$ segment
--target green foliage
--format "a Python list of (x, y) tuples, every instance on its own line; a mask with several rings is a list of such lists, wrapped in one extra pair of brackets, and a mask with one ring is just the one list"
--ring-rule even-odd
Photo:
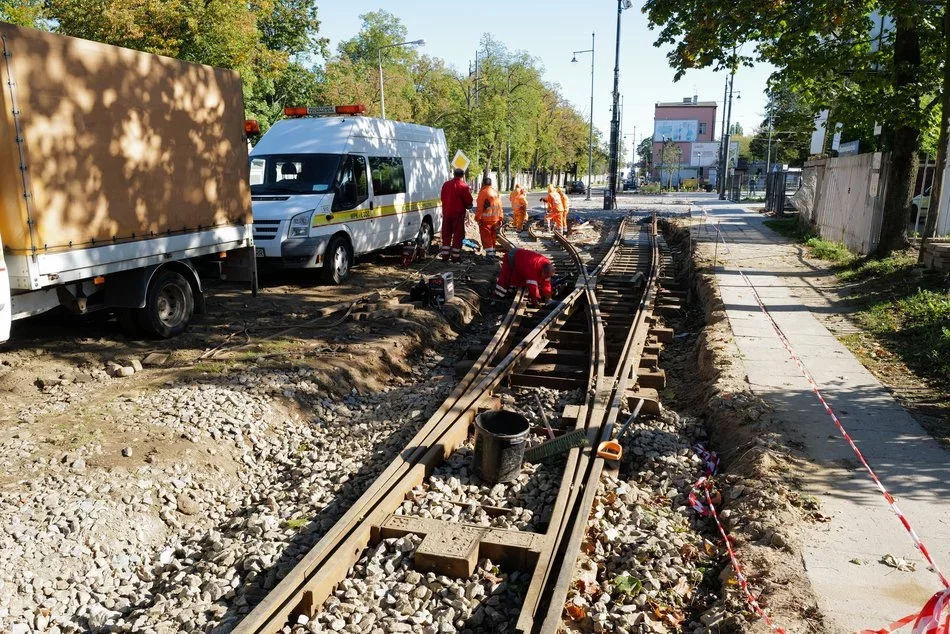
[(642, 167), (652, 166), (653, 162), (653, 136), (651, 136), (644, 138), (639, 145), (637, 151), (638, 155), (641, 157)]
[(880, 276), (866, 276), (857, 288), (858, 300), (867, 304), (858, 315), (859, 322), (893, 354), (924, 377), (943, 382), (950, 378), (950, 291), (937, 274), (923, 272), (912, 263), (896, 261), (891, 271)]
[(615, 593), (629, 597), (634, 597), (639, 594), (643, 586), (642, 581), (625, 573), (615, 576), (612, 583)]
[(286, 521), (287, 527), (291, 529), (298, 530), (308, 525), (309, 524), (309, 520), (305, 518), (293, 518)]
[(750, 143), (749, 152), (753, 157), (765, 160), (771, 154), (771, 163), (802, 165), (809, 156), (811, 137), (814, 126), (813, 109), (805, 103), (785, 81), (780, 79), (771, 85), (767, 107), (771, 115), (771, 145), (769, 141), (769, 114), (763, 121)]
[(42, 27), (43, 7), (43, 0), (0, 0), (0, 21), (2, 21), (22, 26), (34, 27), (38, 28)]
[[(460, 147), (475, 161), (472, 170), (504, 170), (510, 143), (512, 171), (534, 169), (539, 172), (587, 173), (589, 119), (565, 101), (558, 86), (543, 83), (541, 62), (522, 51), (513, 51), (487, 33), (481, 38), (478, 73), (459, 73), (440, 59), (423, 54), (414, 46), (391, 46), (405, 41), (409, 32), (398, 17), (384, 9), (363, 14), (360, 32), (340, 43), (335, 54), (329, 52), (327, 39), (319, 36), (320, 25), (315, 0), (163, 0), (97, 0), (93, 11), (88, 0), (0, 0), (0, 18), (20, 24), (53, 27), (57, 32), (195, 62), (239, 70), (243, 80), (246, 117), (259, 119), (263, 131), (282, 116), (283, 107), (320, 104), (365, 103), (371, 116), (381, 115), (378, 63), (381, 56), (388, 118), (444, 128), (451, 152)], [(596, 171), (606, 170), (606, 152), (599, 132), (594, 133), (594, 159)], [(314, 54), (327, 59), (321, 68), (313, 64)]]
[(788, 217), (765, 220), (763, 224), (783, 236), (802, 243), (806, 242), (817, 235), (801, 222), (798, 216), (790, 216)]
[(838, 272), (838, 277), (843, 281), (851, 283), (876, 278), (890, 276), (896, 273), (913, 269), (917, 266), (917, 258), (912, 252), (898, 252), (889, 257), (880, 259), (864, 258), (856, 260), (852, 265)]
[[(778, 67), (772, 79), (789, 87), (811, 115), (827, 107), (832, 113), (831, 123), (845, 122), (855, 138), (865, 138), (876, 121), (884, 126), (879, 148), (892, 154), (885, 173), (888, 182), (878, 255), (886, 255), (905, 243), (907, 208), (924, 130), (931, 126), (930, 104), (943, 87), (942, 67), (947, 44), (942, 21), (946, 3), (899, 0), (707, 0), (701, 3), (678, 0), (645, 0), (643, 9), (652, 27), (660, 29), (656, 45), (670, 45), (668, 58), (679, 80), (688, 69), (709, 67), (733, 71), (756, 62), (767, 62)], [(872, 36), (879, 15), (889, 16), (891, 27), (878, 37)]]
[(855, 255), (851, 253), (843, 243), (824, 240), (818, 237), (812, 237), (805, 242), (811, 255), (820, 259), (838, 263), (847, 263), (854, 259)]

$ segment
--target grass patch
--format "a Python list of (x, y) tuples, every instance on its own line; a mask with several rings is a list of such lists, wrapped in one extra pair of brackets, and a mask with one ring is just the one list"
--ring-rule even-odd
[(763, 224), (783, 236), (799, 242), (803, 243), (817, 236), (808, 227), (801, 224), (797, 216), (787, 217), (765, 220)]
[(861, 325), (885, 342), (886, 346), (908, 365), (933, 378), (945, 380), (950, 378), (950, 289), (932, 289), (919, 286), (913, 290), (891, 298), (887, 298), (873, 303), (858, 315)]
[(855, 257), (847, 248), (843, 243), (827, 241), (817, 237), (813, 237), (808, 239), (805, 243), (808, 248), (811, 255), (820, 259), (838, 263), (850, 263)]
[(309, 524), (309, 520), (305, 518), (294, 518), (286, 521), (287, 527), (296, 530), (298, 530), (308, 525)]
[(917, 265), (916, 255), (910, 252), (901, 252), (882, 259), (860, 258), (855, 259), (847, 266), (836, 272), (840, 280), (847, 282), (856, 282), (869, 279), (890, 276), (899, 273), (910, 273)]

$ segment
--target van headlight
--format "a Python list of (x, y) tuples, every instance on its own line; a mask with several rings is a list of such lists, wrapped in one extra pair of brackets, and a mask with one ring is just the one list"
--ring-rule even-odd
[(312, 216), (314, 210), (310, 210), (293, 216), (290, 222), (289, 233), (289, 238), (303, 237), (307, 237), (309, 234)]

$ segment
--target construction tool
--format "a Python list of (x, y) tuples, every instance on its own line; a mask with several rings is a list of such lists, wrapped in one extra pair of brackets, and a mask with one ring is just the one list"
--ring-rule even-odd
[(566, 453), (575, 447), (582, 447), (587, 446), (586, 429), (575, 429), (559, 437), (548, 440), (539, 445), (526, 450), (524, 456), (524, 460), (536, 463), (561, 454)]
[(623, 453), (620, 441), (626, 433), (630, 426), (639, 414), (645, 402), (643, 398), (639, 398), (634, 410), (622, 427), (615, 440), (608, 440), (600, 443), (597, 452), (597, 456), (606, 460), (619, 461)]
[(550, 424), (545, 413), (543, 406), (537, 393), (533, 393), (537, 404), (539, 414), (543, 422), (545, 427), (548, 434), (549, 439), (554, 439), (555, 435), (553, 429)]

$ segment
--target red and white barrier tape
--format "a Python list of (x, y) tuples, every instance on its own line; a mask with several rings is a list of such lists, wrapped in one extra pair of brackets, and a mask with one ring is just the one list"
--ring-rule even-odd
[[(933, 572), (937, 575), (944, 588), (933, 596), (917, 616), (913, 632), (917, 634), (950, 634), (950, 617), (941, 623), (940, 619), (943, 612), (950, 609), (950, 584), (907, 519), (865, 458), (823, 395), (814, 379), (792, 347), (790, 342), (765, 305), (752, 282), (746, 275), (739, 264), (735, 264), (736, 270), (752, 292), (760, 309), (768, 319), (781, 343), (809, 384), (812, 390), (864, 467), (905, 529)], [(910, 616), (893, 623), (885, 630), (866, 630), (861, 633), (876, 632), (883, 634), (890, 631), (895, 627), (902, 627), (915, 618)], [(716, 232), (726, 251), (731, 255), (731, 251), (717, 223)]]
[[(719, 518), (714, 501), (710, 492), (713, 488), (710, 478), (714, 476), (718, 469), (719, 459), (716, 453), (706, 449), (700, 443), (693, 448), (704, 461), (706, 466), (706, 475), (698, 480), (689, 494), (689, 500), (692, 507), (703, 516), (712, 517), (724, 541), (739, 585), (749, 603), (757, 613), (772, 630), (780, 634), (786, 634), (785, 630), (774, 623), (758, 602), (751, 590), (733, 548), (731, 540), (727, 534)], [(705, 495), (705, 505), (697, 499), (696, 491), (702, 491)]]

